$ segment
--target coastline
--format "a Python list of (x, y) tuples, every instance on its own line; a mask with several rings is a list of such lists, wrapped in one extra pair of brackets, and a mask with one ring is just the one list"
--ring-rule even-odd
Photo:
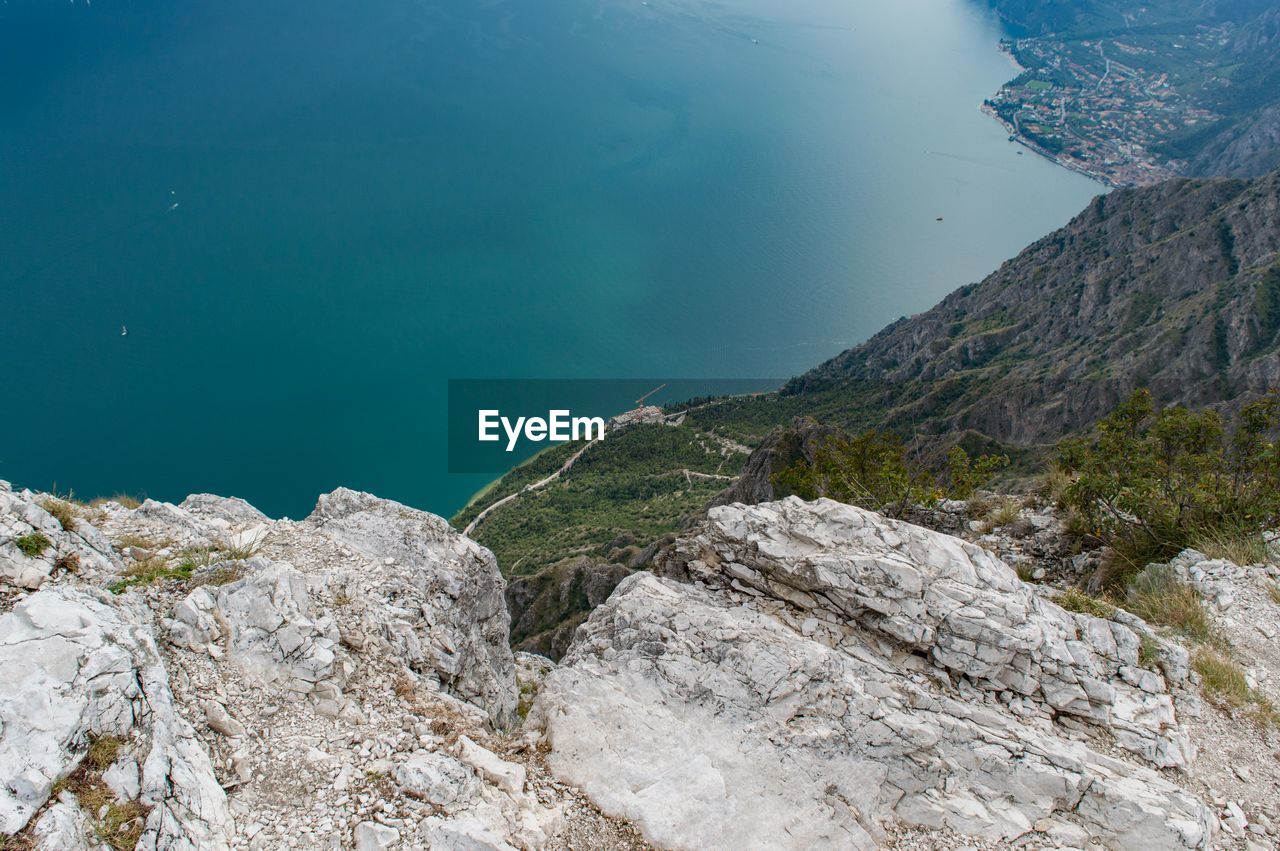
[(1117, 181), (1107, 174), (1087, 167), (1072, 159), (1068, 159), (1052, 153), (1038, 145), (1023, 134), (1013, 125), (1004, 119), (985, 101), (979, 109), (998, 123), (1008, 132), (1010, 139), (1038, 155), (1066, 169), (1085, 176), (1102, 184), (1109, 189), (1122, 188), (1130, 184)]
[[(1128, 184), (1117, 181), (1107, 174), (1086, 167), (1074, 160), (1061, 157), (1046, 150), (1024, 135), (1019, 128), (1002, 118), (990, 104), (989, 98), (982, 103), (980, 110), (1001, 125), (1008, 133), (1011, 139), (1036, 154), (1064, 168), (1092, 179), (1111, 189), (1122, 188)], [(997, 50), (1005, 56), (1015, 71), (1014, 78), (1029, 70), (1018, 61), (1009, 46), (1012, 42), (1007, 39), (1000, 39)], [(1001, 87), (1008, 85), (1008, 80)]]

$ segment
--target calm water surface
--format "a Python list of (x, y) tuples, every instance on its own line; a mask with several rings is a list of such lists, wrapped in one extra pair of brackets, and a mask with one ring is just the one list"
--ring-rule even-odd
[(90, 6), (45, 0), (10, 0), (0, 8), (0, 340), (0, 479), (91, 495), (127, 491), (172, 500), (197, 490), (241, 495), (271, 514), (305, 515), (317, 494), (341, 483), (449, 514), (482, 482), (445, 473), (445, 379), (462, 377), (785, 376), (801, 371), (983, 274), (1078, 211), (1101, 187), (1019, 150), (977, 107), (1012, 72), (991, 19), (963, 0), (649, 0), (501, 0), (445, 2), (298, 0), (97, 0)]

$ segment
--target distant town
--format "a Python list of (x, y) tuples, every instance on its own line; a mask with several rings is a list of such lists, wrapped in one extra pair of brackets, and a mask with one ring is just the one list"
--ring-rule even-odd
[(1200, 25), (1178, 33), (1144, 31), (1093, 38), (1050, 36), (1001, 41), (1002, 48), (1025, 70), (984, 104), (984, 110), (1004, 123), (1013, 138), (1058, 162), (1114, 186), (1149, 184), (1184, 172), (1188, 161), (1180, 155), (1177, 139), (1194, 137), (1198, 128), (1210, 129), (1223, 118), (1210, 107), (1219, 93), (1231, 85), (1227, 46), (1232, 38), (1231, 25)]

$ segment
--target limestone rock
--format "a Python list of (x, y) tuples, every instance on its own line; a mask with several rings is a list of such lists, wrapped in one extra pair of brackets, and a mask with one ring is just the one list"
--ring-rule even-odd
[(1058, 823), (1054, 816), (1071, 813), (1090, 838), (1114, 848), (1203, 847), (1217, 822), (1202, 803), (1146, 767), (1104, 755), (1067, 736), (1051, 716), (1067, 712), (1128, 737), (1127, 746), (1158, 764), (1177, 764), (1188, 756), (1164, 694), (1154, 695), (1110, 678), (1120, 666), (1136, 664), (1137, 638), (1124, 626), (1068, 614), (1030, 592), (1006, 566), (964, 542), (843, 505), (789, 499), (775, 504), (713, 508), (702, 530), (681, 540), (660, 562), (659, 569), (686, 582), (641, 573), (626, 579), (580, 630), (568, 655), (546, 678), (530, 719), (550, 744), (549, 764), (562, 780), (580, 786), (604, 811), (635, 821), (654, 844), (675, 848), (806, 847), (874, 848), (886, 841), (886, 827), (897, 823), (1007, 841)]
[(1121, 671), (1137, 669), (1141, 640), (1131, 628), (1113, 622), (1065, 611), (1021, 582), (1013, 571), (983, 549), (953, 537), (828, 500), (807, 503), (793, 498), (755, 507), (729, 506), (713, 509), (702, 533), (680, 542), (666, 557), (659, 570), (727, 587), (734, 583), (790, 604), (819, 619), (852, 624), (921, 655), (952, 677), (962, 677), (981, 690), (1015, 693), (1061, 712), (1113, 729), (1122, 745), (1161, 767), (1184, 767), (1192, 757), (1189, 741), (1176, 722), (1172, 701), (1160, 676), (1148, 670), (1147, 689), (1126, 683)]
[(167, 678), (153, 639), (148, 614), (134, 601), (119, 601), (99, 592), (60, 586), (33, 593), (0, 618), (0, 679), (7, 687), (0, 695), (0, 833), (12, 834), (23, 827), (49, 795), (55, 781), (72, 771), (83, 757), (90, 736), (114, 736), (136, 743), (144, 757), (140, 786), (140, 799), (152, 807), (139, 848), (225, 848), (230, 836), (231, 822), (224, 793), (215, 778), (207, 755), (194, 738), (192, 729), (174, 711)]
[(321, 497), (307, 523), (368, 557), (382, 560), (381, 570), (365, 579), (373, 585), (367, 592), (390, 602), (376, 625), (395, 653), (416, 670), (436, 676), (447, 691), (487, 709), (499, 728), (514, 724), (516, 703), (512, 655), (508, 642), (510, 620), (504, 598), (505, 585), (491, 552), (457, 533), (439, 517), (363, 493), (342, 488)]
[(199, 587), (176, 607), (170, 630), (172, 641), (181, 646), (193, 648), (220, 643), (250, 671), (271, 682), (282, 680), (286, 687), (306, 695), (335, 674), (335, 649), (340, 635), (332, 618), (313, 614), (306, 577), (286, 562), (277, 562), (256, 570), (249, 576), (218, 588)]
[(63, 797), (46, 809), (37, 821), (34, 828), (35, 848), (39, 851), (88, 851), (92, 847), (89, 843), (89, 834), (86, 828), (86, 815), (70, 793), (64, 793)]
[[(51, 497), (24, 490), (17, 492), (0, 488), (0, 583), (31, 590), (41, 587), (55, 572), (79, 574), (88, 579), (118, 573), (121, 565), (106, 538), (88, 520), (78, 519), (69, 531), (41, 505)], [(18, 541), (32, 535), (38, 535), (48, 542), (41, 552), (33, 554), (24, 553), (18, 546)]]
[(424, 751), (414, 754), (397, 768), (395, 777), (397, 782), (407, 793), (447, 810), (453, 805), (468, 800), (478, 793), (480, 785), (475, 773), (470, 767), (445, 753)]
[(400, 836), (399, 831), (392, 827), (372, 822), (362, 822), (355, 827), (354, 834), (355, 851), (379, 851), (396, 847), (400, 842)]

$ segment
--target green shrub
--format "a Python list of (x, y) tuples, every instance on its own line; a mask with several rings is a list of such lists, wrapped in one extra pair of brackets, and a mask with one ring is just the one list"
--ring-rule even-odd
[(949, 452), (949, 468), (944, 478), (949, 487), (941, 487), (934, 473), (908, 455), (908, 448), (896, 435), (872, 429), (852, 437), (830, 436), (815, 452), (811, 464), (803, 459), (771, 475), (771, 483), (779, 496), (796, 495), (804, 499), (828, 498), (899, 517), (911, 504), (932, 505), (947, 494), (966, 499), (1001, 467), (1008, 464), (1008, 457), (983, 455), (974, 460), (958, 445)]
[(42, 554), (52, 543), (48, 537), (39, 532), (33, 532), (14, 539), (15, 546), (28, 558), (35, 558)]
[(974, 460), (960, 445), (952, 447), (948, 455), (949, 497), (953, 499), (969, 499), (976, 490), (989, 482), (999, 470), (1009, 465), (1010, 459), (1005, 455), (982, 455)]
[(1194, 412), (1177, 406), (1155, 411), (1149, 392), (1140, 389), (1099, 423), (1091, 439), (1072, 439), (1059, 444), (1057, 464), (1074, 478), (1064, 492), (1064, 501), (1115, 554), (1117, 567), (1112, 573), (1111, 582), (1122, 586), (1148, 563), (1165, 561), (1200, 538), (1230, 541), (1252, 539), (1280, 519), (1280, 453), (1270, 438), (1280, 427), (1280, 401), (1272, 395), (1243, 409), (1235, 430), (1229, 433), (1215, 411)]

